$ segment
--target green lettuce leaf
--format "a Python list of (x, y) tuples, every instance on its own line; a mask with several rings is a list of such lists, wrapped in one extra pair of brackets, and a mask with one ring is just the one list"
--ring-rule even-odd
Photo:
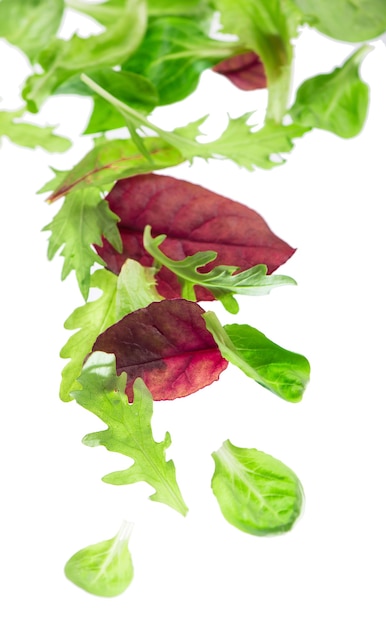
[(62, 401), (70, 401), (74, 398), (69, 394), (74, 390), (81, 388), (77, 379), (81, 373), (84, 361), (90, 352), (97, 338), (102, 332), (132, 311), (145, 307), (152, 302), (162, 300), (155, 288), (154, 271), (150, 268), (145, 268), (135, 261), (129, 259), (124, 264), (118, 277), (105, 269), (96, 270), (90, 277), (90, 287), (99, 289), (103, 292), (100, 297), (77, 308), (65, 321), (64, 326), (67, 330), (78, 330), (69, 339), (60, 352), (60, 356), (65, 359), (70, 359), (63, 369), (60, 390), (60, 397)]
[(151, 500), (161, 502), (173, 508), (185, 516), (188, 510), (181, 495), (176, 479), (175, 467), (172, 460), (166, 461), (165, 452), (171, 443), (170, 434), (166, 433), (164, 441), (154, 442), (151, 427), (151, 420), (153, 409), (153, 403), (151, 395), (143, 381), (139, 377), (134, 384), (134, 402), (130, 405), (125, 393), (126, 377), (124, 373), (117, 377), (114, 355), (95, 351), (86, 362), (79, 380), (83, 390), (72, 391), (72, 395), (79, 404), (99, 417), (107, 426), (107, 430), (86, 435), (83, 440), (84, 444), (92, 447), (102, 445), (111, 451), (120, 453), (134, 460), (134, 464), (127, 469), (114, 472), (104, 477), (104, 482), (116, 485), (126, 485), (141, 481), (146, 482), (156, 490), (150, 497)]
[(248, 295), (267, 295), (273, 288), (285, 285), (297, 284), (291, 277), (278, 275), (267, 275), (267, 266), (261, 264), (244, 271), (234, 274), (240, 268), (233, 266), (220, 265), (205, 273), (197, 271), (216, 259), (218, 253), (210, 251), (196, 253), (179, 261), (175, 261), (165, 255), (159, 247), (166, 238), (164, 234), (152, 239), (150, 226), (145, 226), (143, 239), (144, 247), (160, 266), (164, 266), (176, 274), (181, 285), (181, 297), (188, 300), (196, 301), (194, 286), (201, 286), (209, 290), (215, 298), (221, 301), (227, 311), (234, 313), (238, 313), (239, 307), (233, 294)]
[(64, 572), (67, 578), (77, 586), (94, 595), (104, 597), (114, 597), (125, 591), (133, 579), (133, 567), (131, 555), (128, 548), (128, 543), (133, 525), (124, 521), (117, 535), (111, 539), (91, 545), (77, 552), (67, 561)]
[(0, 0), (0, 37), (4, 37), (12, 44), (16, 46), (26, 54), (32, 63), (34, 62), (42, 49), (48, 45), (51, 39), (56, 33), (61, 22), (64, 9), (64, 0)]
[(44, 227), (42, 231), (51, 231), (48, 248), (48, 257), (50, 261), (60, 249), (64, 260), (62, 275), (63, 281), (73, 269), (75, 271), (80, 290), (85, 300), (87, 300), (90, 284), (90, 268), (96, 263), (104, 265), (104, 263), (91, 247), (92, 244), (101, 245), (103, 235), (116, 249), (120, 249), (121, 241), (117, 225), (118, 218), (109, 208), (108, 204), (105, 200), (101, 200), (99, 191), (93, 187), (74, 191), (66, 198), (61, 208), (50, 224)]
[(212, 454), (215, 464), (215, 470), (212, 479), (212, 489), (220, 507), (222, 513), (228, 522), (244, 532), (257, 536), (273, 535), (289, 531), (301, 513), (303, 502), (303, 491), (300, 481), (291, 469), (275, 458), (255, 449), (235, 447), (228, 439), (218, 451)]
[(362, 82), (359, 75), (359, 66), (363, 59), (371, 51), (371, 46), (365, 45), (354, 52), (342, 66), (335, 69), (332, 73), (313, 77), (305, 81), (298, 89), (295, 102), (289, 112), (295, 123), (310, 127), (318, 128), (332, 132), (343, 138), (351, 138), (355, 136), (362, 130), (367, 114), (369, 99), (369, 90), (368, 85)]
[(248, 376), (258, 383), (283, 399), (290, 402), (299, 402), (302, 398), (310, 376), (310, 366), (308, 361), (305, 357), (282, 348), (268, 339), (263, 333), (248, 325), (233, 324), (222, 327), (214, 312), (208, 312), (203, 315), (208, 329), (212, 334), (224, 358), (238, 367)]
[(53, 132), (56, 127), (41, 127), (28, 123), (18, 121), (25, 111), (20, 110), (18, 111), (0, 111), (0, 137), (5, 136), (14, 143), (23, 147), (30, 148), (40, 147), (49, 152), (63, 152), (67, 150), (71, 147), (71, 141), (64, 137), (57, 135)]
[(38, 60), (44, 72), (35, 74), (28, 78), (22, 93), (29, 111), (36, 113), (49, 95), (55, 93), (59, 86), (73, 76), (85, 71), (93, 70), (102, 67), (113, 67), (123, 62), (138, 46), (146, 29), (146, 0), (126, 0), (119, 16), (103, 33), (86, 38), (82, 38), (75, 34), (68, 40), (56, 39), (46, 48), (41, 53)]

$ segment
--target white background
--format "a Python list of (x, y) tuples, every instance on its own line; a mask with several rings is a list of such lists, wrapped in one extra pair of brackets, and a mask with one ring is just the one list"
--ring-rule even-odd
[[(241, 310), (236, 319), (213, 305), (222, 322), (249, 323), (286, 348), (306, 354), (312, 365), (312, 379), (301, 404), (291, 405), (275, 397), (231, 366), (221, 375), (220, 381), (188, 398), (155, 404), (153, 427), (158, 440), (169, 430), (173, 441), (169, 452), (176, 465), (180, 487), (191, 511), (185, 519), (166, 506), (147, 500), (151, 490), (146, 484), (115, 488), (99, 480), (106, 473), (127, 466), (126, 460), (101, 448), (93, 449), (81, 445), (82, 436), (102, 427), (98, 419), (73, 403), (62, 404), (57, 394), (63, 365), (58, 352), (69, 336), (62, 324), (75, 307), (83, 304), (73, 274), (61, 284), (61, 259), (46, 261), (47, 233), (40, 232), (60, 206), (48, 206), (35, 192), (51, 177), (49, 164), (61, 170), (72, 167), (91, 147), (90, 139), (78, 139), (86, 123), (91, 104), (75, 97), (54, 97), (33, 121), (60, 125), (57, 130), (74, 138), (76, 146), (63, 156), (18, 148), (4, 139), (0, 153), (1, 191), (1, 347), (2, 375), (1, 516), (2, 622), (8, 626), (34, 623), (44, 626), (84, 625), (189, 626), (204, 624), (282, 626), (385, 625), (385, 404), (385, 243), (385, 176), (386, 47), (379, 41), (363, 64), (362, 77), (371, 87), (370, 111), (364, 131), (355, 139), (345, 141), (318, 130), (298, 141), (286, 164), (271, 171), (246, 172), (229, 162), (197, 162), (165, 171), (242, 202), (261, 213), (275, 232), (298, 250), (280, 271), (296, 278), (298, 286), (278, 289), (265, 298), (241, 299)], [(211, 455), (228, 438), (237, 446), (255, 447), (281, 459), (299, 475), (306, 493), (305, 513), (291, 532), (276, 538), (257, 538), (240, 532), (224, 521), (209, 487), (214, 466)], [(114, 535), (124, 518), (136, 523), (130, 543), (135, 569), (133, 584), (116, 599), (98, 599), (73, 586), (62, 573), (65, 562), (76, 550)], [(195, 95), (183, 102), (158, 112), (154, 119), (166, 128), (196, 119), (210, 111), (214, 117), (213, 132), (225, 122), (225, 113), (238, 114), (257, 109), (263, 118), (265, 93), (241, 93), (221, 77), (206, 72)], [(331, 70), (345, 59), (354, 46), (337, 43), (306, 30), (296, 44), (294, 88), (308, 76)], [(2, 43), (0, 48), (2, 108), (17, 108), (19, 87), (30, 70), (22, 54)]]

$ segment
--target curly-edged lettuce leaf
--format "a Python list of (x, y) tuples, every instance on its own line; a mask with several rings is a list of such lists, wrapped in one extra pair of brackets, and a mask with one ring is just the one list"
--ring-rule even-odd
[(61, 22), (64, 9), (64, 0), (0, 0), (0, 37), (4, 37), (12, 44), (16, 46), (20, 49), (27, 55), (31, 62), (35, 61), (41, 50), (47, 46), (51, 39), (56, 33)]
[(224, 358), (241, 369), (244, 373), (258, 383), (283, 399), (290, 402), (299, 402), (302, 398), (310, 377), (310, 366), (308, 361), (304, 356), (287, 350), (274, 343), (258, 330), (248, 325), (233, 324), (222, 327), (214, 312), (208, 312), (203, 315), (208, 329), (212, 334)]
[(124, 592), (130, 584), (133, 578), (133, 567), (131, 555), (128, 548), (128, 541), (134, 524), (124, 521), (117, 535), (110, 539), (86, 547), (75, 553), (67, 562), (64, 569), (66, 577), (77, 586), (94, 595), (104, 597), (114, 597)]
[(170, 434), (166, 433), (164, 440), (158, 443), (154, 440), (151, 427), (151, 419), (153, 411), (152, 397), (144, 382), (138, 377), (133, 386), (134, 398), (130, 405), (125, 393), (126, 375), (117, 376), (114, 355), (96, 352), (89, 357), (79, 378), (82, 389), (71, 392), (78, 404), (95, 414), (107, 425), (107, 429), (87, 435), (83, 438), (83, 443), (91, 447), (102, 445), (109, 451), (116, 452), (131, 458), (135, 462), (127, 469), (119, 470), (104, 477), (102, 481), (116, 485), (129, 485), (143, 480), (156, 490), (150, 497), (151, 500), (161, 502), (173, 508), (185, 516), (188, 509), (183, 499), (176, 480), (175, 466), (172, 460), (166, 461), (165, 454), (171, 443)]
[(0, 136), (6, 136), (9, 140), (18, 145), (28, 148), (34, 148), (39, 147), (49, 152), (63, 152), (71, 147), (71, 140), (54, 133), (55, 127), (40, 127), (33, 124), (19, 121), (24, 112), (22, 109), (18, 111), (0, 111)]
[(352, 138), (362, 130), (367, 114), (369, 99), (369, 88), (359, 77), (359, 67), (361, 62), (370, 51), (371, 47), (366, 45), (355, 51), (342, 66), (335, 69), (332, 73), (313, 77), (305, 81), (298, 89), (295, 102), (290, 110), (290, 114), (295, 123), (330, 131), (343, 138)]
[(350, 42), (361, 42), (376, 38), (386, 31), (386, 0), (361, 0), (357, 1), (339, 0), (292, 0), (304, 14), (304, 20), (311, 26), (323, 33), (335, 39)]
[(120, 14), (119, 18), (109, 25), (103, 33), (83, 38), (75, 34), (69, 40), (55, 39), (40, 54), (38, 60), (43, 69), (43, 73), (37, 73), (28, 78), (22, 93), (29, 111), (36, 113), (47, 97), (55, 92), (59, 86), (73, 76), (85, 71), (94, 70), (100, 67), (112, 67), (122, 63), (139, 44), (146, 29), (146, 0), (126, 0)]
[(215, 464), (215, 469), (212, 479), (212, 489), (220, 507), (222, 513), (226, 520), (241, 531), (257, 536), (280, 534), (290, 530), (302, 511), (303, 499), (303, 491), (302, 486), (298, 478), (292, 470), (282, 462), (267, 454), (252, 448), (244, 448), (236, 447), (227, 439), (220, 449), (212, 454)]

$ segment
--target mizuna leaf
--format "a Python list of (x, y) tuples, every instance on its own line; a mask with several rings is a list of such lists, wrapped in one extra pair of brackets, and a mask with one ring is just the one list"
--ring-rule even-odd
[(267, 88), (267, 81), (263, 63), (257, 54), (253, 52), (246, 52), (224, 60), (213, 67), (212, 70), (226, 77), (237, 87), (242, 90), (248, 91)]
[(0, 137), (3, 135), (8, 137), (12, 142), (23, 147), (32, 148), (40, 147), (49, 152), (63, 152), (67, 150), (71, 147), (71, 141), (64, 137), (54, 134), (55, 127), (40, 127), (33, 124), (18, 121), (23, 114), (23, 110), (18, 111), (0, 111)]
[(134, 398), (133, 403), (129, 404), (125, 393), (126, 379), (125, 373), (117, 377), (115, 369), (115, 359), (113, 355), (96, 352), (89, 357), (79, 379), (82, 389), (71, 392), (78, 404), (97, 415), (108, 426), (107, 430), (86, 435), (83, 440), (84, 444), (91, 447), (103, 445), (107, 450), (120, 453), (134, 460), (134, 464), (127, 469), (114, 472), (104, 477), (104, 482), (116, 485), (126, 485), (144, 481), (156, 490), (150, 497), (151, 500), (161, 502), (173, 508), (185, 516), (188, 509), (181, 495), (176, 479), (175, 467), (172, 460), (166, 461), (165, 452), (171, 443), (170, 434), (166, 433), (164, 441), (156, 442), (153, 438), (151, 427), (153, 404), (151, 394), (142, 380), (138, 378), (133, 384)]
[(106, 540), (86, 547), (75, 553), (67, 562), (65, 566), (65, 576), (77, 586), (94, 595), (104, 597), (114, 597), (124, 592), (131, 583), (133, 576), (133, 566), (131, 556), (128, 547), (128, 541), (134, 524), (123, 522), (118, 534), (110, 540)]
[[(211, 250), (217, 253), (216, 264), (232, 266), (245, 270), (260, 264), (266, 265), (270, 274), (292, 256), (295, 250), (276, 236), (258, 214), (247, 207), (194, 184), (161, 175), (147, 174), (119, 181), (107, 197), (110, 208), (119, 218), (119, 228), (123, 244), (122, 253), (118, 253), (106, 242), (96, 249), (112, 271), (118, 273), (125, 258), (132, 258), (149, 267), (154, 260), (143, 248), (143, 233), (146, 225), (150, 224), (155, 235), (166, 234), (167, 238), (161, 246), (162, 252), (176, 262), (196, 253)], [(161, 295), (168, 298), (180, 297), (180, 285), (175, 275), (164, 266), (157, 275), (157, 288)], [(208, 290), (199, 287), (196, 292), (197, 300), (212, 300), (213, 296)], [(212, 262), (207, 267), (208, 272), (216, 265)]]
[(93, 346), (93, 351), (101, 351), (114, 354), (116, 358), (117, 375), (125, 372), (127, 376), (126, 392), (131, 402), (133, 395), (133, 384), (136, 378), (141, 376), (155, 400), (170, 400), (191, 394), (217, 380), (228, 363), (222, 356), (213, 337), (206, 327), (202, 315), (204, 311), (198, 304), (184, 300), (163, 300), (131, 313), (100, 335)]
[(218, 451), (212, 454), (215, 464), (215, 470), (212, 480), (212, 489), (220, 507), (222, 513), (228, 522), (244, 532), (254, 535), (261, 536), (277, 534), (289, 531), (301, 513), (303, 502), (303, 491), (300, 481), (291, 469), (273, 457), (255, 449), (235, 447), (228, 439)]
[(74, 190), (93, 186), (103, 189), (110, 189), (113, 183), (120, 179), (155, 170), (177, 165), (184, 160), (177, 150), (159, 138), (150, 137), (142, 139), (151, 158), (151, 162), (142, 155), (133, 141), (121, 139), (107, 141), (97, 145), (60, 181), (47, 201), (52, 202)]
[(209, 290), (215, 298), (221, 301), (226, 309), (232, 313), (237, 313), (239, 309), (238, 304), (233, 295), (237, 294), (244, 295), (266, 295), (275, 287), (297, 283), (292, 278), (285, 276), (267, 276), (267, 266), (261, 264), (239, 273), (235, 274), (239, 267), (233, 266), (216, 265), (210, 272), (196, 271), (203, 268), (210, 262), (216, 260), (217, 252), (199, 252), (180, 261), (174, 261), (162, 253), (159, 247), (167, 238), (164, 234), (152, 239), (150, 226), (146, 226), (144, 232), (144, 246), (147, 252), (151, 254), (158, 264), (167, 268), (175, 273), (181, 285), (181, 292), (182, 298), (195, 301), (195, 286), (200, 286)]
[(208, 329), (212, 334), (224, 358), (238, 367), (248, 376), (269, 390), (283, 399), (293, 403), (301, 401), (310, 376), (310, 366), (308, 360), (302, 355), (286, 350), (269, 340), (263, 333), (248, 325), (241, 325), (235, 324), (222, 326), (213, 312), (208, 312), (203, 315)]
[(85, 300), (87, 300), (90, 284), (90, 269), (95, 262), (102, 264), (99, 256), (92, 250), (91, 245), (102, 243), (102, 235), (106, 237), (113, 245), (119, 248), (121, 243), (116, 223), (118, 219), (116, 215), (110, 211), (107, 202), (101, 199), (99, 190), (92, 188), (77, 190), (67, 197), (61, 208), (51, 223), (44, 227), (43, 231), (51, 231), (48, 248), (48, 258), (52, 259), (60, 249), (64, 260), (62, 275), (63, 281), (71, 271), (75, 271), (80, 290)]

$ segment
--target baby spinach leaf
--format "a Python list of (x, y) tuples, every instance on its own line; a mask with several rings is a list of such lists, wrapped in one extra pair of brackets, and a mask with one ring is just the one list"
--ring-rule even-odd
[(267, 266), (261, 264), (239, 273), (233, 274), (241, 268), (234, 266), (217, 265), (210, 271), (205, 273), (196, 270), (203, 268), (210, 262), (216, 260), (217, 252), (199, 252), (180, 261), (174, 261), (165, 255), (158, 247), (167, 239), (164, 234), (152, 239), (150, 226), (146, 226), (144, 232), (144, 246), (146, 250), (155, 260), (157, 265), (164, 266), (175, 273), (181, 285), (181, 296), (186, 299), (196, 301), (195, 286), (200, 286), (209, 290), (215, 298), (221, 301), (226, 309), (232, 313), (237, 313), (239, 308), (233, 294), (250, 295), (266, 295), (275, 287), (292, 284), (296, 284), (294, 280), (286, 276), (267, 276)]
[(79, 189), (67, 196), (61, 208), (50, 224), (44, 227), (42, 231), (51, 231), (48, 248), (48, 258), (52, 259), (59, 250), (64, 258), (62, 274), (63, 281), (71, 271), (75, 271), (80, 290), (85, 300), (87, 300), (90, 284), (90, 269), (95, 262), (103, 265), (100, 257), (91, 248), (91, 244), (102, 244), (102, 234), (115, 247), (119, 249), (121, 245), (119, 233), (116, 224), (118, 218), (109, 208), (106, 200), (101, 200), (99, 191), (93, 187), (86, 189)]
[(222, 356), (213, 337), (206, 327), (202, 315), (204, 311), (198, 304), (185, 300), (178, 299), (155, 302), (144, 308), (134, 311), (109, 328), (100, 335), (93, 346), (93, 351), (101, 351), (114, 354), (116, 358), (117, 374), (125, 372), (127, 376), (126, 393), (131, 401), (133, 397), (133, 384), (136, 378), (141, 377), (146, 384), (155, 400), (170, 400), (189, 395), (216, 381), (223, 370), (227, 367), (228, 363)]
[(362, 0), (358, 2), (343, 0), (303, 0), (293, 0), (303, 13), (305, 21), (321, 32), (335, 39), (350, 42), (360, 42), (376, 38), (386, 31), (386, 7), (385, 0)]
[(56, 127), (41, 127), (28, 123), (18, 121), (25, 111), (20, 110), (18, 111), (0, 111), (0, 137), (5, 136), (14, 143), (23, 147), (32, 148), (40, 147), (49, 152), (63, 152), (71, 147), (71, 141), (64, 137), (57, 135), (53, 132)]
[(367, 114), (369, 98), (369, 87), (360, 80), (358, 68), (361, 62), (372, 48), (367, 45), (357, 49), (342, 66), (337, 68), (330, 74), (319, 75), (306, 80), (298, 89), (295, 102), (290, 110), (290, 114), (294, 122), (308, 126), (323, 129), (334, 133), (343, 138), (352, 138), (362, 130)]
[(139, 44), (146, 29), (146, 0), (126, 0), (120, 13), (120, 17), (107, 27), (103, 33), (86, 38), (82, 38), (75, 34), (70, 40), (54, 39), (51, 44), (41, 52), (38, 61), (45, 72), (32, 75), (28, 79), (23, 90), (23, 97), (26, 101), (28, 110), (34, 113), (37, 112), (47, 97), (55, 92), (59, 86), (73, 76), (85, 71), (93, 70), (102, 67), (112, 67), (123, 62)]
[(259, 89), (267, 88), (267, 81), (263, 63), (259, 57), (253, 52), (245, 52), (222, 61), (212, 68), (212, 70), (226, 77), (236, 86), (242, 90), (249, 91)]
[(248, 325), (233, 324), (222, 327), (214, 312), (208, 312), (203, 315), (208, 329), (212, 334), (224, 358), (238, 367), (247, 375), (266, 388), (283, 399), (295, 403), (301, 400), (309, 380), (310, 372), (310, 366), (308, 360), (302, 355), (286, 350), (269, 340), (263, 333)]
[(64, 0), (0, 0), (0, 37), (4, 37), (12, 44), (16, 46), (26, 54), (31, 62), (34, 62), (43, 48), (45, 48), (57, 31), (61, 22), (64, 9)]
[(178, 151), (161, 139), (153, 137), (143, 139), (146, 149), (151, 157), (151, 162), (142, 155), (133, 141), (122, 139), (108, 140), (98, 144), (69, 172), (62, 173), (56, 179), (58, 184), (54, 185), (50, 180), (50, 189), (44, 188), (48, 190), (54, 189), (47, 201), (52, 202), (66, 195), (74, 190), (87, 189), (92, 186), (108, 191), (116, 181), (131, 176), (176, 165), (184, 161)]
[(118, 277), (114, 274), (104, 269), (98, 270), (91, 275), (90, 282), (90, 287), (99, 289), (103, 292), (100, 297), (77, 308), (66, 320), (64, 326), (68, 330), (78, 330), (70, 338), (60, 352), (62, 358), (71, 359), (63, 369), (60, 391), (60, 396), (63, 401), (68, 401), (72, 400), (70, 392), (81, 387), (77, 380), (81, 372), (84, 360), (91, 351), (94, 343), (101, 333), (129, 313), (161, 299), (155, 288), (154, 270), (145, 268), (133, 260), (127, 260), (124, 264)]
[[(151, 225), (153, 232), (158, 235), (165, 233), (167, 237), (162, 246), (162, 252), (173, 261), (179, 261), (195, 253), (211, 250), (217, 253), (216, 263), (236, 267), (245, 270), (260, 264), (266, 265), (270, 274), (292, 256), (295, 250), (273, 233), (261, 216), (244, 205), (219, 195), (200, 186), (170, 177), (153, 174), (147, 174), (119, 181), (107, 197), (110, 208), (119, 219), (119, 226), (123, 247), (121, 252), (117, 252), (106, 242), (96, 249), (110, 269), (117, 274), (125, 258), (132, 258), (147, 266), (153, 263), (152, 256), (143, 248), (143, 233), (147, 224)], [(180, 297), (181, 289), (177, 277), (164, 266), (157, 275), (158, 291), (166, 298)], [(213, 296), (206, 288), (198, 287), (195, 292), (198, 300), (212, 300)], [(207, 267), (208, 272), (215, 267), (213, 260)]]
[(275, 458), (255, 449), (235, 447), (228, 439), (218, 451), (212, 454), (215, 464), (215, 470), (212, 479), (212, 489), (220, 507), (222, 513), (228, 522), (242, 531), (253, 535), (262, 536), (282, 533), (290, 530), (301, 513), (303, 501), (303, 491), (300, 481), (291, 469)]
[(126, 485), (144, 481), (156, 490), (150, 497), (151, 500), (161, 502), (173, 508), (183, 515), (188, 512), (176, 480), (175, 466), (172, 460), (166, 461), (165, 452), (171, 443), (170, 434), (166, 433), (164, 441), (158, 442), (154, 441), (151, 428), (151, 420), (153, 409), (152, 397), (144, 382), (140, 379), (135, 380), (133, 387), (133, 403), (129, 404), (125, 393), (126, 375), (116, 376), (115, 356), (96, 351), (88, 359), (79, 378), (82, 389), (73, 391), (72, 394), (78, 404), (97, 415), (107, 426), (107, 430), (86, 435), (83, 440), (84, 444), (91, 447), (103, 445), (107, 450), (120, 453), (134, 460), (134, 464), (127, 469), (114, 472), (104, 477), (102, 481), (116, 485)]
[(133, 567), (131, 555), (128, 548), (128, 544), (133, 524), (124, 521), (117, 535), (111, 539), (91, 545), (75, 553), (68, 561), (65, 566), (65, 575), (74, 584), (88, 592), (97, 596), (108, 597), (114, 597), (124, 592), (130, 584), (133, 578)]
[[(183, 99), (195, 90), (202, 72), (224, 58), (234, 54), (237, 49), (234, 44), (215, 40), (207, 36), (196, 22), (190, 19), (178, 17), (165, 17), (151, 20), (145, 36), (137, 50), (123, 65), (123, 69), (145, 76), (156, 86), (159, 94), (159, 105), (166, 105)], [(108, 92), (113, 92), (107, 87)]]

